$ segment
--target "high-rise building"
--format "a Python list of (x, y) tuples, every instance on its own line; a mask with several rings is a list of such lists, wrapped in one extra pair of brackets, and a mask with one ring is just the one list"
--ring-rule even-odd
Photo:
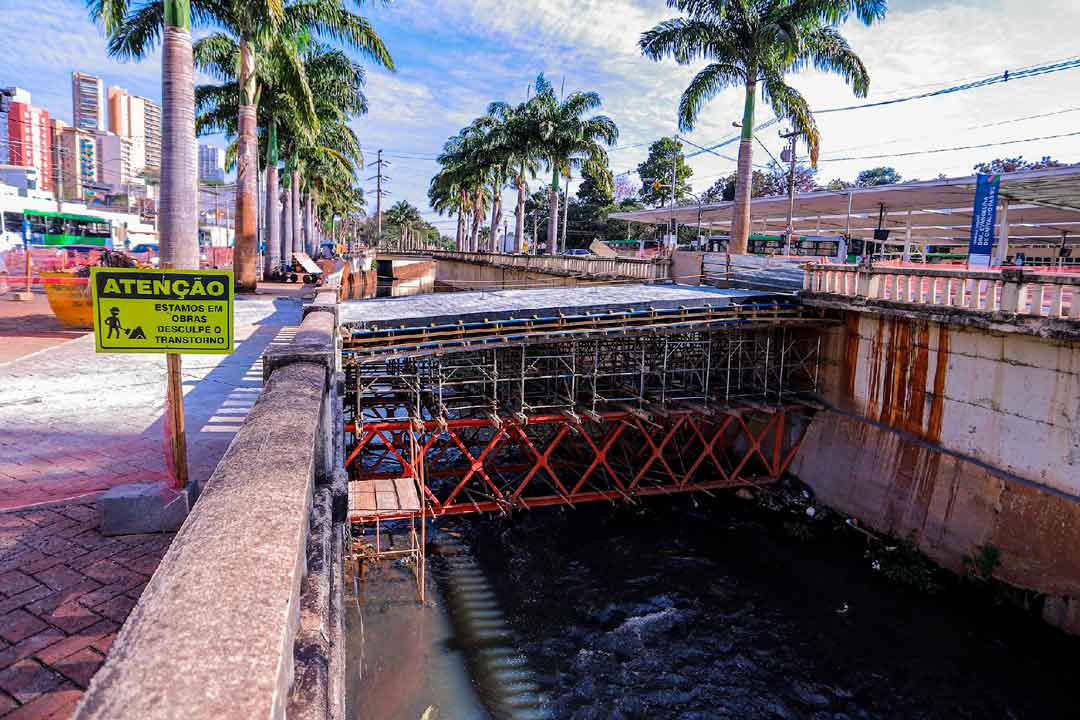
[(125, 89), (111, 85), (108, 90), (109, 122), (109, 132), (130, 140), (130, 160), (132, 173), (137, 175), (143, 171), (147, 165), (146, 158), (147, 135), (146, 124), (146, 98), (130, 95)]
[(59, 119), (53, 118), (50, 122), (51, 137), (52, 141), (50, 147), (53, 192), (56, 197), (64, 198), (64, 175), (63, 166), (64, 154), (61, 143), (64, 130), (69, 127), (67, 123)]
[(148, 99), (143, 98), (145, 113), (144, 123), (146, 139), (145, 157), (147, 169), (159, 174), (161, 163), (161, 143), (162, 131), (160, 106)]
[(8, 133), (10, 107), (13, 102), (30, 103), (30, 92), (17, 87), (8, 87), (0, 89), (0, 163), (5, 164), (10, 163), (10, 145)]
[(75, 71), (72, 75), (73, 127), (91, 131), (102, 131), (106, 130), (104, 85), (100, 78)]
[(85, 200), (92, 187), (100, 181), (100, 169), (98, 161), (97, 139), (94, 133), (66, 125), (58, 136), (54, 134), (54, 147), (59, 148), (59, 154), (61, 159), (60, 182), (56, 190), (57, 194), (65, 200)]
[(35, 168), (37, 172), (37, 189), (52, 190), (52, 152), (51, 129), (48, 112), (31, 104), (29, 92), (12, 87), (0, 90), (0, 118), (6, 129), (0, 141), (0, 149), (7, 150), (2, 160), (8, 164)]
[(215, 146), (199, 144), (199, 176), (200, 180), (208, 180), (212, 181), (223, 182), (225, 177), (225, 154), (223, 149)]
[(97, 132), (96, 136), (97, 146), (97, 174), (100, 181), (117, 189), (123, 186), (130, 185), (135, 177), (131, 161), (132, 153), (132, 142), (127, 138), (107, 132)]

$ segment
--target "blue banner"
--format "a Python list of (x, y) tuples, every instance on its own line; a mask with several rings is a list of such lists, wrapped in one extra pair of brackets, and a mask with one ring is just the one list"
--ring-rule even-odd
[(989, 266), (995, 235), (996, 216), (1001, 174), (989, 175), (978, 174), (969, 246), (969, 265)]

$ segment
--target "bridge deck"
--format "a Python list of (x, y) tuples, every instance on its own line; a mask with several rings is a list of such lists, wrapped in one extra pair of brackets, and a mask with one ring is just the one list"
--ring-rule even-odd
[(542, 317), (623, 310), (728, 307), (735, 303), (752, 301), (765, 302), (784, 296), (756, 291), (725, 289), (703, 286), (634, 284), (580, 286), (569, 288), (546, 288), (427, 294), (402, 297), (347, 301), (340, 305), (340, 318), (342, 325), (352, 328), (389, 327), (415, 327), (436, 324), (482, 322), (514, 318)]

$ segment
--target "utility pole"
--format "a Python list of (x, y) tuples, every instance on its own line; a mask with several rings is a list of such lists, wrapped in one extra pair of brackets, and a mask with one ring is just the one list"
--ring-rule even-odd
[(675, 214), (676, 208), (676, 191), (679, 138), (677, 133), (673, 138), (674, 145), (673, 150), (671, 185), (671, 213), (668, 231), (669, 235), (670, 249), (673, 254), (677, 246), (677, 230)]
[(384, 167), (390, 164), (382, 159), (383, 149), (377, 151), (377, 159), (376, 163), (377, 171), (376, 175), (366, 179), (369, 180), (376, 180), (376, 231), (375, 244), (381, 236), (382, 228), (381, 200), (384, 194), (382, 187), (384, 181), (389, 181), (391, 178), (384, 173)]
[(788, 194), (789, 198), (785, 238), (785, 255), (791, 256), (792, 249), (794, 201), (795, 192), (796, 152), (797, 132), (792, 131), (788, 133), (780, 133), (781, 137), (789, 141), (788, 147), (781, 154), (781, 158), (789, 162), (788, 185)]

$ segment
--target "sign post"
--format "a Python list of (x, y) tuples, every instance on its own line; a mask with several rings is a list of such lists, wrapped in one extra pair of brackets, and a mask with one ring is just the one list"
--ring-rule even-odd
[(968, 267), (989, 267), (995, 232), (997, 208), (1001, 174), (990, 175), (978, 174), (969, 244)]
[(166, 352), (167, 356), (167, 392), (165, 416), (168, 462), (174, 488), (179, 490), (187, 486), (188, 472), (180, 353), (211, 354), (230, 354), (233, 350), (233, 278), (231, 272), (210, 270), (162, 270), (92, 267), (90, 280), (93, 302), (95, 344), (98, 352), (148, 353)]

